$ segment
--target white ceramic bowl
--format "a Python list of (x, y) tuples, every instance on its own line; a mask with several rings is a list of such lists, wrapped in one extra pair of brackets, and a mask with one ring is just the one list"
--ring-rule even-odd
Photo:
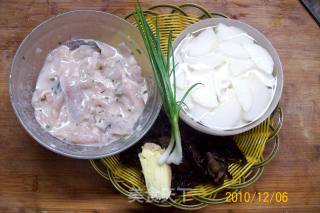
[(216, 26), (220, 23), (224, 24), (228, 26), (233, 26), (241, 29), (247, 33), (256, 40), (257, 44), (263, 47), (269, 52), (273, 59), (274, 63), (274, 67), (273, 74), (276, 78), (277, 82), (273, 98), (266, 111), (259, 117), (255, 120), (243, 126), (236, 128), (231, 128), (226, 130), (216, 129), (210, 128), (198, 122), (193, 119), (183, 110), (181, 110), (180, 117), (189, 125), (197, 130), (208, 134), (220, 136), (234, 135), (242, 133), (247, 131), (255, 127), (261, 123), (270, 116), (277, 106), (279, 102), (282, 93), (283, 85), (283, 72), (281, 62), (277, 52), (268, 39), (260, 32), (256, 29), (240, 21), (232, 19), (220, 18), (212, 18), (210, 19), (206, 19), (191, 25), (183, 31), (182, 31), (173, 44), (173, 48), (176, 49), (180, 43), (188, 34), (199, 30), (204, 28)]

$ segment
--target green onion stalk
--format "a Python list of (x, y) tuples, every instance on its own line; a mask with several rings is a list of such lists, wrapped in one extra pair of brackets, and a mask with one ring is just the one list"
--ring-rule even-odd
[(193, 88), (199, 84), (199, 83), (192, 85), (183, 96), (180, 101), (176, 101), (176, 80), (175, 69), (176, 65), (174, 62), (174, 58), (172, 46), (172, 33), (170, 30), (168, 37), (167, 54), (165, 57), (160, 45), (160, 37), (158, 25), (158, 18), (156, 17), (155, 33), (153, 33), (150, 26), (147, 22), (140, 4), (135, 5), (134, 18), (144, 42), (153, 71), (155, 81), (162, 100), (163, 108), (170, 122), (171, 130), (171, 135), (169, 144), (165, 151), (160, 158), (159, 163), (161, 164), (165, 163), (170, 164), (172, 163), (177, 165), (182, 162), (182, 153), (181, 138), (179, 126), (179, 114), (184, 104), (185, 106), (184, 100)]

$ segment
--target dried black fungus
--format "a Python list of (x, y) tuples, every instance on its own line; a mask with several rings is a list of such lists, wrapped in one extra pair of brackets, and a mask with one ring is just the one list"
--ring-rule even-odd
[[(213, 136), (198, 132), (185, 124), (181, 121), (180, 128), (182, 137), (183, 157), (183, 162), (179, 165), (171, 165), (172, 171), (172, 187), (176, 190), (179, 188), (191, 188), (201, 183), (210, 183), (216, 185), (221, 185), (226, 180), (232, 178), (232, 176), (228, 170), (228, 166), (232, 163), (242, 164), (246, 162), (246, 158), (236, 144), (232, 137), (221, 137)], [(162, 111), (155, 123), (149, 132), (134, 146), (120, 154), (120, 159), (124, 164), (141, 168), (137, 154), (141, 152), (141, 146), (146, 142), (151, 142), (156, 143), (165, 148), (168, 144), (170, 136), (170, 127), (165, 114)], [(179, 193), (179, 191), (175, 191), (175, 193)]]

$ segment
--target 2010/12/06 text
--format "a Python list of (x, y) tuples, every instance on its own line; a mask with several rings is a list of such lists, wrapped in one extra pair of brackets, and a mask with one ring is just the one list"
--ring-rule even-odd
[(251, 203), (255, 202), (266, 203), (273, 203), (271, 202), (278, 203), (287, 203), (289, 198), (288, 196), (288, 192), (251, 192), (253, 193), (247, 192), (226, 192), (226, 202), (239, 203)]

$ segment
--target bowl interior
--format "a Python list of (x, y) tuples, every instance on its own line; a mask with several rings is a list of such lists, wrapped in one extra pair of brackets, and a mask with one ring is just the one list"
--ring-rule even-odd
[(234, 26), (243, 30), (256, 40), (257, 44), (263, 47), (269, 52), (272, 57), (274, 61), (274, 67), (273, 74), (276, 78), (277, 82), (273, 98), (266, 111), (260, 117), (244, 126), (225, 130), (209, 128), (194, 120), (183, 110), (181, 110), (180, 116), (187, 124), (196, 129), (202, 132), (209, 134), (221, 136), (234, 135), (242, 133), (251, 129), (262, 123), (265, 119), (269, 117), (274, 110), (278, 104), (282, 93), (283, 83), (283, 72), (281, 62), (277, 52), (268, 39), (260, 32), (256, 29), (247, 24), (237, 20), (232, 19), (220, 18), (213, 18), (209, 19), (206, 19), (191, 25), (179, 34), (179, 36), (175, 40), (173, 44), (173, 48), (176, 49), (180, 43), (188, 34), (201, 29), (208, 27), (216, 26), (217, 24), (222, 23), (228, 26)]
[[(34, 139), (47, 148), (58, 153), (71, 157), (87, 159), (99, 158), (115, 154), (129, 147), (139, 140), (148, 130), (152, 125), (158, 114), (161, 107), (161, 102), (153, 80), (151, 67), (147, 57), (143, 42), (137, 29), (128, 22), (114, 15), (102, 12), (86, 10), (84, 11), (74, 11), (59, 15), (46, 21), (33, 30), (24, 40), (17, 51), (12, 64), (9, 79), (9, 88), (12, 105), (21, 123)], [(89, 39), (93, 39), (101, 41), (117, 47), (122, 41), (131, 49), (142, 69), (143, 74), (147, 81), (149, 96), (144, 111), (136, 123), (134, 133), (126, 138), (121, 139), (107, 145), (101, 145), (91, 146), (68, 144), (52, 136), (44, 130), (41, 127), (35, 119), (31, 100), (39, 72), (42, 67), (47, 54), (62, 43), (68, 40), (78, 38)]]

